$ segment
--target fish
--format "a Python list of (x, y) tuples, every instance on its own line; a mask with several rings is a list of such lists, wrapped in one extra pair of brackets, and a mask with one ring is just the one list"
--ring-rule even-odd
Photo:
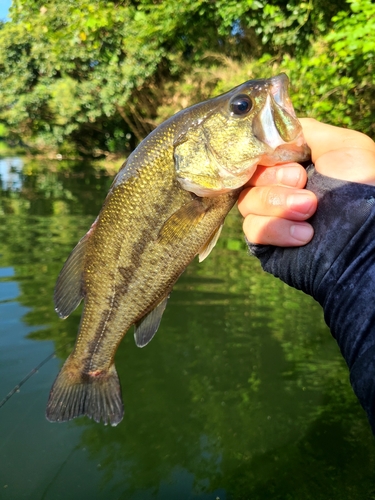
[(123, 419), (124, 409), (119, 378), (114, 363), (114, 355), (124, 335), (133, 324), (136, 346), (143, 347), (149, 343), (158, 329), (172, 288), (189, 263), (198, 255), (201, 262), (209, 255), (217, 241), (226, 216), (236, 202), (240, 192), (259, 164), (269, 166), (284, 162), (308, 160), (310, 154), (288, 93), (288, 76), (281, 74), (271, 78), (250, 80), (226, 93), (182, 110), (157, 127), (134, 150), (116, 175), (99, 214), (89, 230), (78, 243), (62, 268), (55, 287), (54, 300), (56, 313), (64, 320), (84, 299), (84, 305), (79, 330), (74, 348), (62, 367), (51, 389), (46, 411), (47, 420), (54, 422), (63, 422), (85, 415), (95, 421), (115, 426)]

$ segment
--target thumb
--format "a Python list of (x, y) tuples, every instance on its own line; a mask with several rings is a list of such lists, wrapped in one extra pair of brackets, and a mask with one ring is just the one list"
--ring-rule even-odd
[(375, 151), (364, 149), (360, 149), (349, 147), (336, 150), (330, 151), (317, 158), (315, 165), (317, 171), (322, 174), (331, 177), (343, 180), (360, 183), (375, 185)]

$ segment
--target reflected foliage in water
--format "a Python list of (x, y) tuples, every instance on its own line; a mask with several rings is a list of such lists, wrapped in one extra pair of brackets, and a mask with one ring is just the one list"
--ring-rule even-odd
[[(323, 320), (321, 309), (312, 299), (264, 273), (255, 259), (248, 256), (241, 232), (241, 221), (235, 209), (229, 216), (217, 247), (203, 264), (193, 261), (175, 287), (156, 337), (144, 350), (135, 348), (132, 331), (126, 335), (116, 355), (116, 363), (122, 384), (126, 413), (123, 422), (117, 428), (108, 428), (83, 418), (67, 424), (50, 424), (44, 420), (44, 409), (49, 389), (60, 366), (71, 350), (79, 325), (80, 309), (63, 322), (54, 313), (52, 298), (54, 283), (64, 261), (75, 244), (90, 226), (99, 210), (112, 179), (86, 166), (76, 165), (69, 171), (52, 172), (50, 165), (4, 167), (0, 162), (0, 271), (0, 399), (34, 366), (56, 348), (58, 362), (49, 363), (36, 375), (0, 411), (4, 421), (0, 431), (0, 460), (8, 465), (0, 473), (0, 498), (63, 498), (148, 499), (352, 499), (375, 498), (375, 447), (366, 419), (350, 388), (347, 370)], [(19, 411), (29, 416), (19, 420)], [(8, 435), (26, 436), (23, 440)]]

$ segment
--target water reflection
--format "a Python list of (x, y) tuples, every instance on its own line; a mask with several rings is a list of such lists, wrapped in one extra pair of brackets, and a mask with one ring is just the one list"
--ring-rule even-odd
[(56, 277), (70, 250), (87, 229), (98, 212), (112, 179), (88, 166), (73, 165), (71, 171), (51, 171), (50, 166), (30, 164), (15, 172), (1, 168), (0, 225), (0, 400), (34, 367), (56, 348), (57, 358), (48, 362), (0, 410), (0, 498), (13, 499), (165, 499), (294, 499), (371, 498), (375, 490), (375, 449), (367, 422), (349, 387), (347, 371), (323, 321), (320, 309), (311, 299), (263, 273), (256, 260), (248, 257), (241, 235), (241, 222), (235, 212), (230, 215), (218, 246), (204, 263), (193, 262), (176, 285), (158, 333), (146, 349), (136, 349), (131, 333), (126, 336), (116, 355), (116, 364), (122, 384), (126, 412), (123, 422), (117, 428), (108, 428), (84, 419), (65, 424), (49, 424), (43, 417), (49, 389), (76, 336), (80, 317), (80, 310), (63, 322), (55, 315), (51, 298)]

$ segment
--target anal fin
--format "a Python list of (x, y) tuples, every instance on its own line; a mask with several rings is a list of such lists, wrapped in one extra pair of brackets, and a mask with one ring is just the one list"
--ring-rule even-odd
[(159, 327), (164, 311), (166, 307), (169, 296), (168, 296), (160, 302), (156, 307), (139, 321), (135, 325), (134, 336), (136, 345), (139, 347), (143, 347), (147, 345), (152, 339), (156, 333)]

